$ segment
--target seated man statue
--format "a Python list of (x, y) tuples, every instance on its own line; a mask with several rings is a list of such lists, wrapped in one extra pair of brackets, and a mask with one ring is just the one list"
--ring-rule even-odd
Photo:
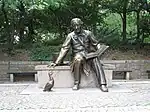
[(105, 74), (98, 56), (93, 57), (89, 58), (85, 57), (90, 53), (96, 52), (99, 48), (100, 50), (101, 46), (94, 38), (94, 36), (91, 31), (86, 30), (82, 29), (83, 22), (79, 18), (75, 18), (71, 20), (71, 25), (74, 31), (68, 34), (68, 35), (65, 41), (62, 46), (61, 50), (58, 57), (55, 62), (50, 65), (53, 66), (53, 67), (59, 65), (63, 60), (70, 48), (71, 46), (72, 50), (72, 54), (73, 58), (71, 66), (71, 70), (74, 76), (74, 85), (72, 89), (74, 90), (78, 90), (79, 88), (81, 73), (90, 74), (90, 70), (86, 67), (88, 67), (92, 68), (96, 75), (98, 81), (99, 87), (103, 92), (108, 92), (108, 90), (106, 82)]

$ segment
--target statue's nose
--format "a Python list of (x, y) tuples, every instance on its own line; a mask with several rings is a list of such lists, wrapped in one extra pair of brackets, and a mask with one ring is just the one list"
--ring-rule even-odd
[(75, 26), (75, 29), (78, 29), (78, 26)]

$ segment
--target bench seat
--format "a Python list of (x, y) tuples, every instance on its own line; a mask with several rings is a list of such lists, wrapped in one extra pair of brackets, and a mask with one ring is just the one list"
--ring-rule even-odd
[(126, 80), (130, 80), (130, 76), (131, 78), (130, 73), (133, 71), (129, 70), (113, 70), (113, 72), (125, 72), (126, 74), (125, 73), (125, 78)]
[(6, 73), (9, 74), (10, 78), (10, 82), (14, 82), (15, 76), (18, 75), (27, 75), (25, 76), (29, 75), (27, 76), (34, 75), (34, 80), (37, 81), (37, 71), (10, 71)]

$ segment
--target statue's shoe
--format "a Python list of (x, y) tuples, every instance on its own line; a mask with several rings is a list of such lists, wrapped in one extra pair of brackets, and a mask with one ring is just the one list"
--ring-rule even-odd
[(108, 89), (106, 85), (101, 85), (100, 88), (102, 92), (108, 92)]
[(71, 88), (74, 90), (78, 90), (79, 89), (79, 85), (75, 85)]

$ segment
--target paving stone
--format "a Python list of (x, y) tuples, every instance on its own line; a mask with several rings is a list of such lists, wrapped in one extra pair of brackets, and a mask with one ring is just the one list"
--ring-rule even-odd
[(104, 93), (97, 89), (85, 89), (85, 91), (81, 89), (80, 91), (75, 92), (70, 89), (66, 89), (59, 92), (55, 91), (56, 92), (46, 93), (41, 93), (27, 94), (25, 95), (21, 94), (19, 94), (29, 86), (29, 84), (25, 85), (13, 84), (15, 85), (8, 85), (6, 84), (0, 85), (0, 112), (36, 112), (48, 112), (71, 112), (122, 112), (146, 112), (150, 111), (150, 83), (148, 82), (144, 83), (140, 82), (136, 83), (132, 82), (133, 83), (118, 83), (118, 85), (124, 88), (132, 89), (132, 93), (131, 91), (127, 92), (112, 92)]

